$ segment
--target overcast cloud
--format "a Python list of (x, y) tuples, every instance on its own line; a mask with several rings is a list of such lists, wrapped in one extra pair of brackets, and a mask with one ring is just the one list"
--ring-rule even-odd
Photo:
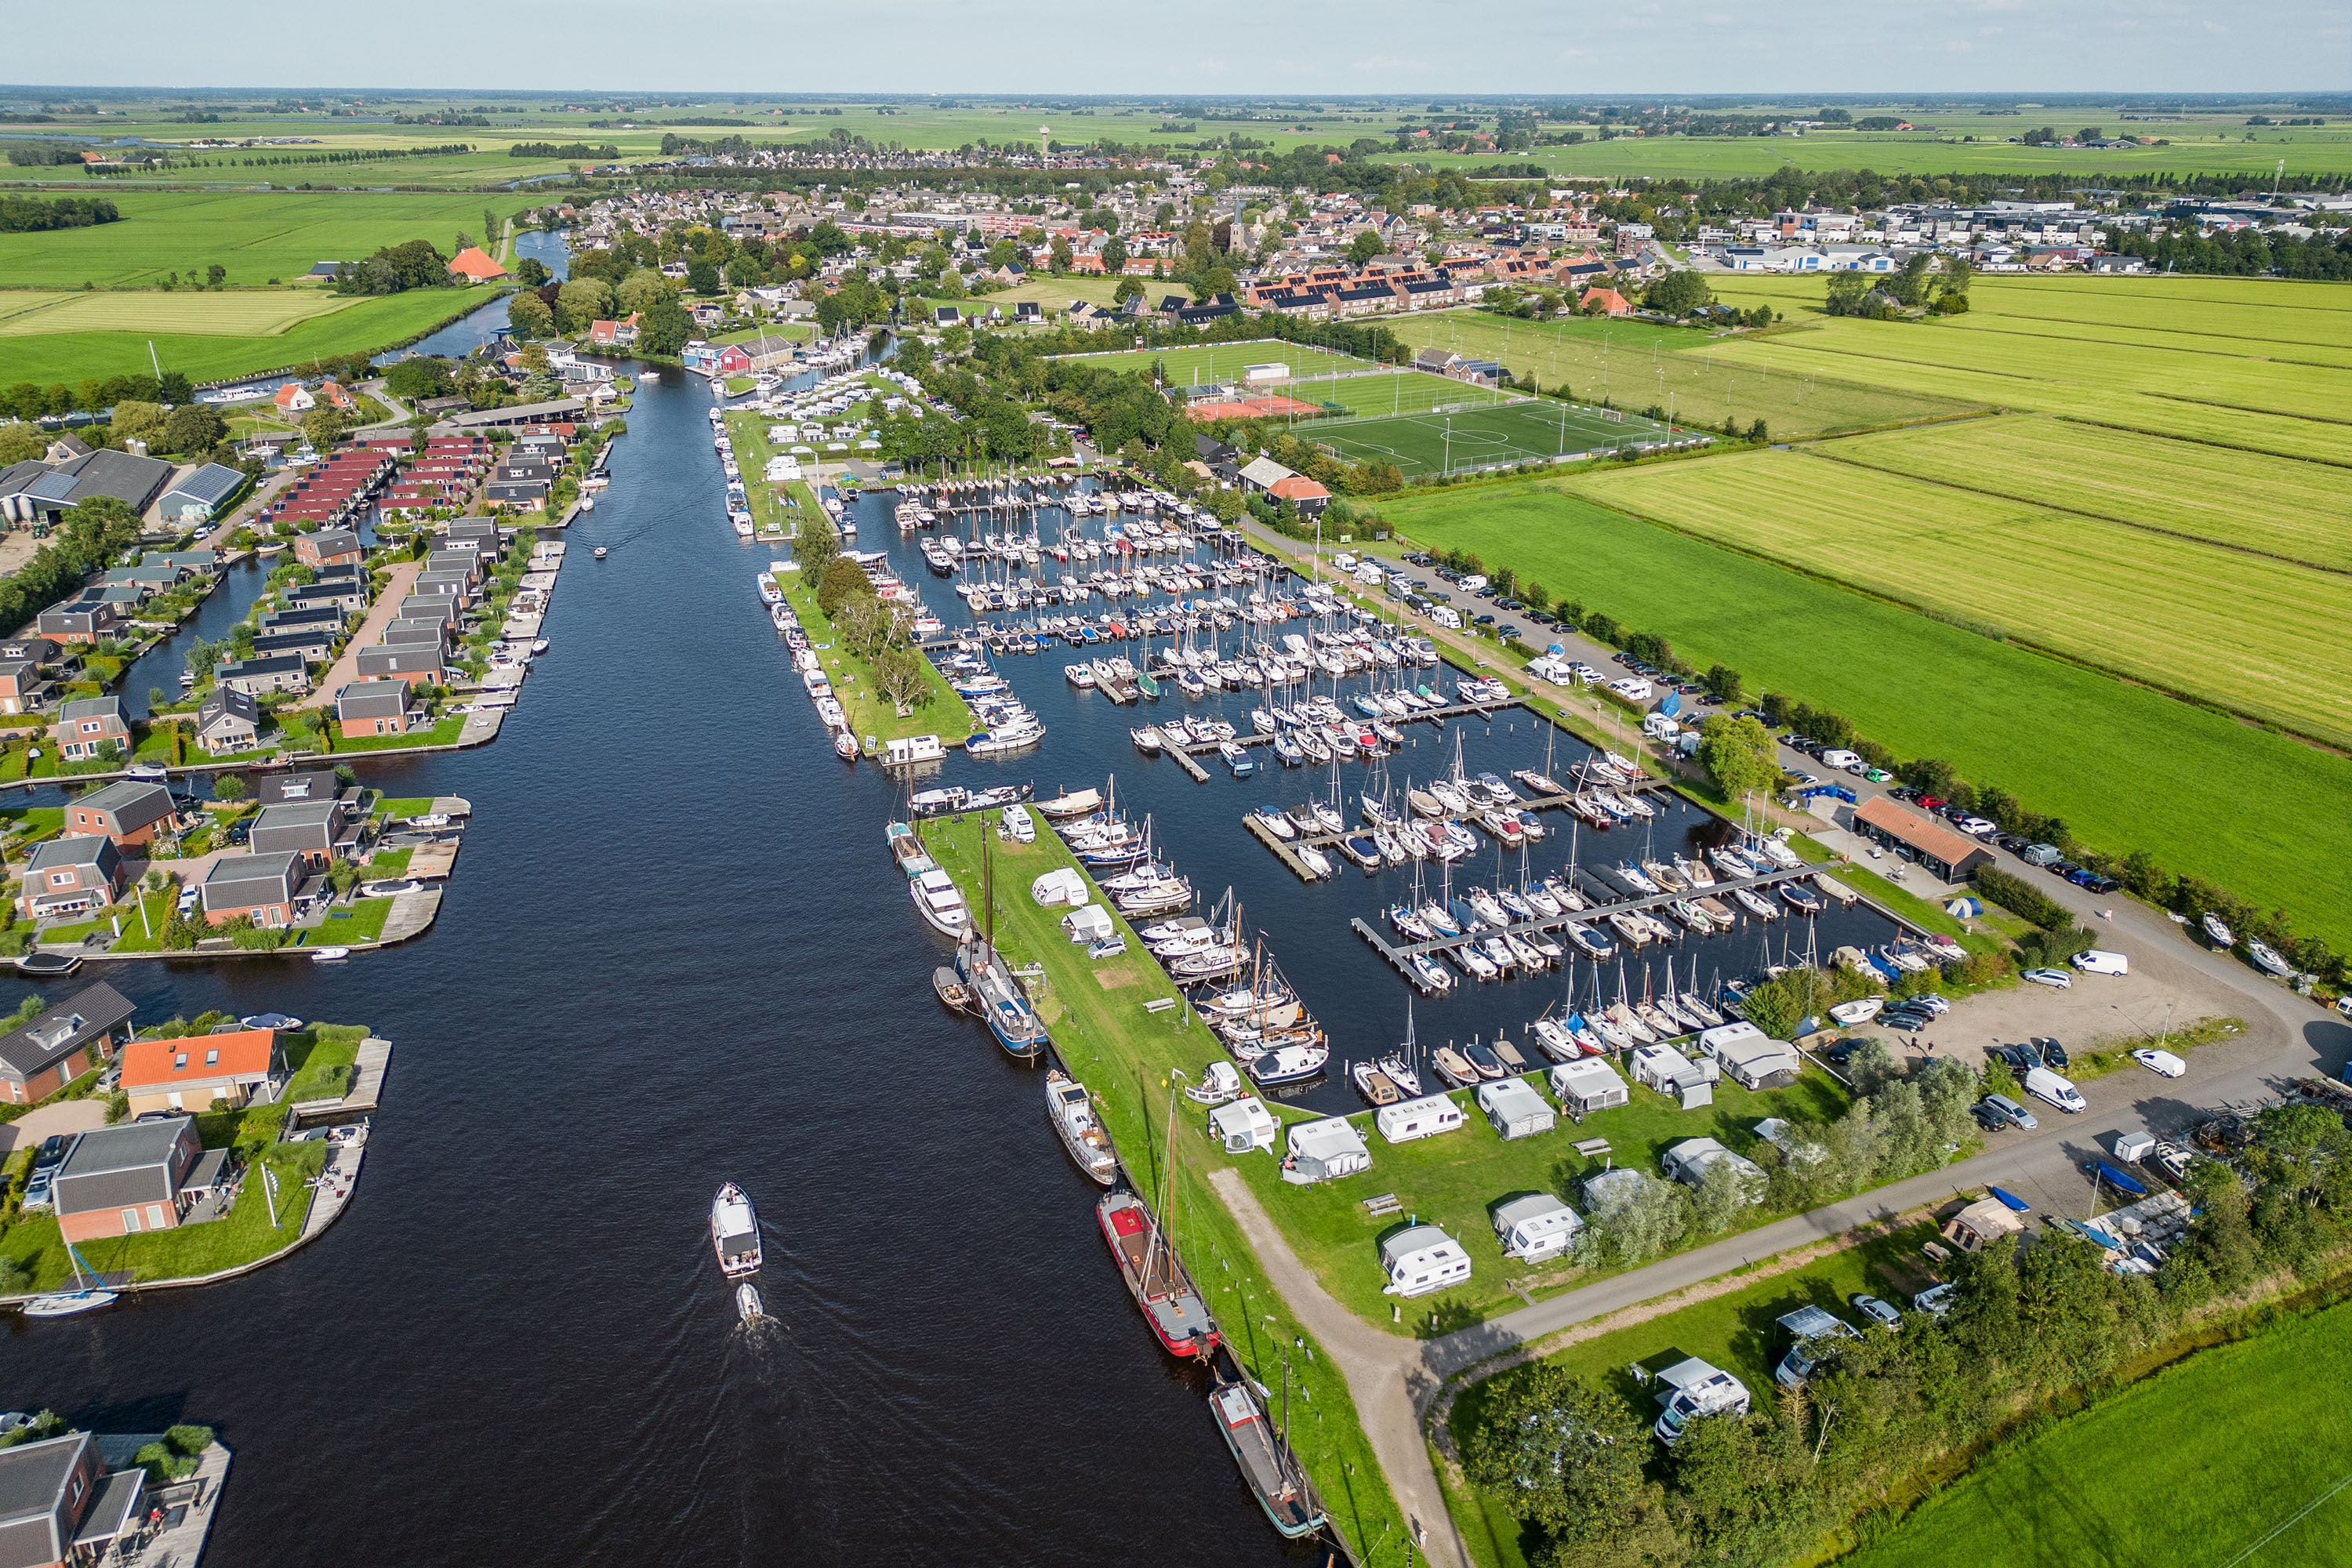
[(2144, 0), (1950, 0), (1915, 8), (1856, 0), (1816, 4), (1650, 3), (1601, 9), (1551, 0), (1324, 0), (1136, 8), (1059, 0), (898, 0), (898, 4), (791, 6), (731, 0), (672, 9), (601, 0), (523, 8), (432, 0), (353, 10), (224, 0), (193, 9), (182, 0), (112, 0), (98, 26), (78, 7), (26, 5), (11, 25), (7, 78), (58, 85), (509, 89), (619, 93), (790, 92), (1410, 94), (1432, 93), (2207, 92), (2343, 90), (2352, 83), (2352, 0), (2299, 0), (2248, 8)]

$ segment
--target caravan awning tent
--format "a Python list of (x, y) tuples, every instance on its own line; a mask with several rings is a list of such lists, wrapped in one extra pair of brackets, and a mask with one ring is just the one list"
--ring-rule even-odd
[(1360, 1133), (1345, 1117), (1335, 1117), (1291, 1125), (1287, 1134), (1288, 1157), (1283, 1162), (1282, 1174), (1285, 1181), (1301, 1185), (1368, 1172), (1372, 1162)]

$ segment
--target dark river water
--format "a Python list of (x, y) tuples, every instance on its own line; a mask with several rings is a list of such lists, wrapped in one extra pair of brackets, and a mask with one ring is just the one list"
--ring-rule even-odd
[[(114, 1431), (209, 1422), (237, 1454), (209, 1558), (218, 1565), (456, 1562), (1211, 1563), (1279, 1560), (1285, 1551), (1244, 1492), (1193, 1383), (1173, 1371), (1127, 1300), (1091, 1221), (1092, 1190), (1069, 1167), (1041, 1114), (1039, 1083), (929, 993), (938, 954), (882, 845), (901, 793), (876, 769), (836, 762), (753, 585), (772, 548), (738, 544), (727, 526), (701, 382), (644, 376), (603, 499), (578, 524), (545, 631), (551, 643), (496, 745), (472, 753), (363, 766), (362, 779), (400, 795), (463, 795), (475, 815), (438, 925), (422, 942), (330, 969), (275, 961), (102, 970), (153, 1021), (211, 1008), (368, 1023), (397, 1047), (354, 1207), (320, 1243), (247, 1280), (37, 1327), (5, 1319), (0, 1399)], [(1337, 1069), (1401, 1037), (1406, 985), (1347, 925), (1406, 890), (1405, 872), (1302, 886), (1244, 830), (1244, 811), (1332, 787), (1328, 769), (1196, 784), (1129, 744), (1139, 714), (1065, 683), (1066, 652), (1003, 665), (1051, 730), (1040, 752), (998, 763), (950, 759), (948, 781), (1099, 786), (1109, 774), (1206, 898), (1230, 886), (1333, 1037), (1334, 1072), (1306, 1101), (1360, 1110)], [(709, 1195), (730, 1178), (753, 1194), (770, 1232), (763, 1292), (781, 1326), (744, 1331), (708, 1250)], [(1521, 1027), (1563, 994), (1558, 973), (1415, 1004), (1424, 1043)], [(1459, 726), (1470, 772), (1541, 763), (1546, 739), (1524, 712)], [(1675, 946), (1682, 977), (1744, 973), (1782, 943), (1790, 921)], [(1708, 819), (1675, 805), (1653, 828), (1581, 837), (1588, 863), (1685, 847)], [(861, 503), (861, 546), (891, 550), (951, 624), (967, 617), (870, 497)], [(1420, 724), (1388, 772), (1397, 788), (1451, 765), (1455, 732)], [(1818, 942), (1885, 939), (1881, 919), (1832, 912)], [(1538, 874), (1566, 860), (1566, 820), (1529, 858)], [(1488, 847), (1456, 874), (1517, 877)], [(1373, 769), (1341, 770), (1349, 816)], [(1221, 700), (1244, 730), (1253, 698)]]

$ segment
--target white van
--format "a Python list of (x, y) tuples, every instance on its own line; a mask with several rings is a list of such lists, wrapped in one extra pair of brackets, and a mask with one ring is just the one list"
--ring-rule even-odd
[(1433, 607), (1428, 612), (1429, 619), (1434, 624), (1448, 630), (1459, 630), (1463, 623), (1460, 615), (1449, 606), (1441, 605)]
[(1826, 766), (1857, 774), (1863, 772), (1863, 762), (1858, 754), (1849, 750), (1827, 750), (1821, 753), (1820, 760)]
[(2118, 976), (2129, 974), (2129, 963), (2126, 955), (2115, 952), (2092, 949), (2076, 953), (2071, 961), (2074, 968), (2084, 973)]
[(1462, 591), (1474, 595), (1487, 586), (1489, 580), (1486, 575), (1474, 574), (1461, 577), (1456, 584)]
[(2021, 1087), (2028, 1095), (2042, 1100), (2066, 1113), (2079, 1113), (2086, 1109), (2086, 1102), (2070, 1080), (2047, 1068), (2036, 1068), (2027, 1073)]
[(1339, 552), (1333, 556), (1333, 565), (1340, 571), (1352, 572), (1358, 564), (1358, 557), (1348, 552)]

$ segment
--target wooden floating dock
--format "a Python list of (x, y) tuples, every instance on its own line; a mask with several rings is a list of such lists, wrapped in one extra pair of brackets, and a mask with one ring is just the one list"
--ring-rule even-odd
[(1172, 757), (1176, 762), (1197, 784), (1205, 784), (1211, 781), (1211, 775), (1187, 750), (1162, 745), (1162, 752)]
[[(1718, 880), (1710, 887), (1628, 899), (1607, 889), (1580, 867), (1570, 868), (1580, 893), (1589, 889), (1607, 893), (1612, 901), (1555, 917), (1507, 924), (1458, 937), (1400, 944), (1361, 917), (1351, 918), (1350, 926), (1412, 982), (1414, 978), (1408, 961), (1416, 955), (1443, 953), (1497, 934), (1558, 931), (1573, 921), (1599, 927), (1612, 914), (1645, 912), (1677, 901), (1727, 894), (1736, 889), (1761, 890), (1814, 874), (1812, 866), (1801, 866), (1794, 869), (1780, 868), (1752, 879)], [(1622, 948), (1625, 943), (1612, 932), (1611, 940)]]

